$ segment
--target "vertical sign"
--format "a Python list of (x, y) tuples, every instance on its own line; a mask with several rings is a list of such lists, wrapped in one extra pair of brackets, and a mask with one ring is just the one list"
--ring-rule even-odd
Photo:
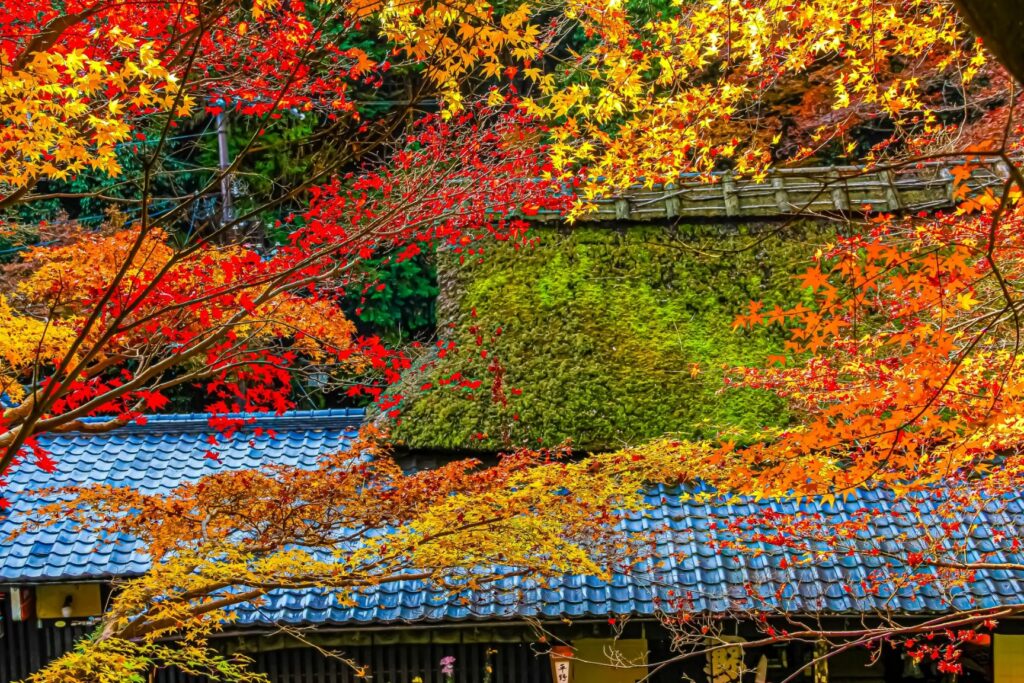
[(550, 655), (552, 670), (552, 675), (553, 683), (572, 683), (573, 679), (573, 661), (572, 663), (573, 652), (572, 648), (568, 646), (556, 646), (551, 649)]
[(32, 617), (33, 607), (32, 592), (30, 588), (22, 588), (14, 587), (10, 589), (11, 607), (11, 615), (12, 621), (29, 621)]

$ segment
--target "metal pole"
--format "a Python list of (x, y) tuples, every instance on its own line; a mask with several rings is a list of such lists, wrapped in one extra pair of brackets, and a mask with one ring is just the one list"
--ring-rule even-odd
[(218, 113), (217, 118), (217, 132), (219, 159), (219, 165), (222, 175), (220, 183), (222, 199), (222, 225), (227, 225), (233, 220), (233, 211), (231, 193), (231, 178), (227, 171), (231, 164), (229, 154), (227, 128), (227, 117), (225, 113)]

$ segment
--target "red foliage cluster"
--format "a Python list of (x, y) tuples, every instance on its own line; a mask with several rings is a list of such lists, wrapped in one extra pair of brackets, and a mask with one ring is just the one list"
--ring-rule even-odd
[[(32, 400), (8, 412), (0, 437), (10, 439), (33, 410), (38, 414), (32, 433), (16, 439), (18, 447), (36, 448), (35, 434), (72, 428), (89, 430), (88, 419), (107, 419), (104, 429), (131, 421), (144, 422), (146, 413), (166, 406), (172, 388), (187, 382), (202, 385), (211, 399), (208, 405), (216, 429), (229, 432), (239, 423), (228, 415), (242, 412), (283, 411), (291, 408), (294, 378), (305, 369), (342, 364), (374, 370), (380, 384), (362, 389), (391, 411), (403, 398), (383, 391), (413, 365), (406, 351), (390, 349), (377, 337), (357, 338), (337, 305), (340, 298), (367, 285), (352, 273), (360, 261), (385, 255), (400, 261), (435, 248), (471, 249), (483, 239), (522, 242), (527, 231), (523, 211), (559, 210), (567, 200), (554, 183), (537, 180), (545, 171), (544, 148), (533, 143), (532, 121), (516, 113), (498, 113), (479, 107), (448, 120), (436, 115), (422, 120), (387, 163), (313, 187), (307, 210), (286, 220), (287, 240), (269, 252), (242, 246), (225, 248), (204, 241), (175, 252), (158, 231), (139, 244), (128, 230), (111, 238), (89, 236), (69, 247), (39, 248), (30, 257), (39, 267), (27, 284), (38, 305), (70, 312), (81, 348), (58, 347), (43, 362), (54, 367)], [(72, 264), (83, 272), (77, 278), (66, 271)], [(461, 387), (473, 380), (451, 378)]]

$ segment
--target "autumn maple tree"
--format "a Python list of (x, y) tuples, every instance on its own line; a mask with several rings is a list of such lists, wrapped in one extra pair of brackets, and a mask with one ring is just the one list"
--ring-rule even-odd
[[(14, 466), (56, 467), (36, 438), (46, 432), (111, 430), (163, 407), (176, 386), (202, 384), (215, 427), (231, 431), (230, 412), (288, 409), (294, 375), (372, 366), (393, 380), (410, 359), (356, 334), (335, 304), (367, 283), (351, 279), (358, 263), (385, 254), (407, 259), (439, 243), (466, 250), (480, 238), (522, 239), (526, 215), (544, 207), (583, 219), (593, 198), (639, 184), (669, 184), (686, 172), (714, 181), (721, 170), (762, 180), (777, 166), (815, 161), (858, 163), (864, 172), (950, 159), (960, 180), (954, 207), (921, 216), (891, 216), (860, 206), (841, 237), (824, 246), (802, 279), (808, 299), (768, 308), (754, 301), (735, 327), (778, 325), (790, 336), (786, 352), (763, 367), (735, 369), (732, 383), (777, 392), (791, 402), (801, 424), (749, 447), (664, 441), (573, 465), (524, 451), (485, 471), (458, 463), (436, 473), (401, 474), (380, 449), (373, 464), (331, 455), (312, 473), (273, 467), (183, 486), (165, 501), (115, 489), (75, 490), (72, 503), (41, 510), (42, 522), (69, 512), (95, 528), (125, 530), (152, 544), (153, 572), (125, 586), (95, 637), (36, 677), (41, 681), (120, 679), (122, 673), (168, 664), (246, 681), (254, 674), (220, 659), (207, 641), (238, 604), (264, 600), (273, 590), (322, 588), (343, 597), (410, 573), (459, 591), (472, 587), (467, 571), (499, 565), (539, 577), (578, 567), (598, 574), (641, 549), (615, 532), (613, 509), (630, 509), (643, 482), (680, 477), (703, 483), (702, 497), (841, 497), (855, 489), (883, 490), (913, 507), (941, 488), (951, 539), (969, 512), (1020, 488), (1020, 276), (1019, 139), (1014, 82), (971, 32), (962, 14), (944, 0), (702, 1), (639, 5), (618, 1), (499, 4), (234, 2), (54, 3), (32, 0), (3, 11), (0, 44), (0, 204), (12, 236), (32, 222), (15, 212), (50, 199), (92, 201), (133, 210), (97, 232), (70, 221), (29, 230), (44, 241), (23, 251), (16, 282), (0, 300), (0, 377), (8, 402), (0, 428), (0, 476)], [(803, 563), (845, 552), (871, 522), (867, 511), (842, 529), (795, 515), (736, 519), (726, 544), (754, 553), (766, 542)], [(953, 648), (921, 650), (911, 628), (891, 620), (869, 633), (830, 633), (816, 626), (765, 635), (865, 644), (889, 641), (955, 669), (955, 642), (1001, 613), (951, 607), (953, 617), (934, 622)], [(166, 161), (179, 129), (229, 113), (247, 135), (228, 164), (204, 167), (186, 187)], [(196, 218), (200, 201), (281, 149), (304, 161), (300, 181), (268, 187), (239, 210)], [(963, 547), (935, 537), (925, 548), (888, 557), (894, 570), (963, 583), (1000, 560), (965, 561)], [(996, 162), (1006, 171), (1003, 187), (971, 189), (973, 166)], [(297, 137), (262, 143), (297, 119), (308, 123)], [(275, 237), (252, 235), (251, 226), (273, 213)], [(286, 511), (300, 499), (318, 514), (300, 522)], [(355, 544), (352, 528), (396, 530)], [(667, 620), (682, 631), (691, 626), (678, 605)], [(236, 534), (255, 516), (266, 533)], [(993, 554), (1020, 541), (1004, 530)], [(212, 525), (202, 516), (215, 498), (221, 512)], [(376, 504), (383, 494), (395, 499), (389, 513)], [(501, 576), (485, 568), (477, 582)]]
[[(886, 609), (876, 609), (877, 626), (829, 631), (818, 618), (787, 616), (752, 592), (751, 603), (736, 610), (764, 629), (765, 637), (747, 647), (794, 638), (829, 644), (821, 659), (856, 646), (896, 645), (917, 661), (934, 662), (942, 673), (959, 673), (961, 646), (1024, 608), (1024, 603), (985, 608), (957, 596), (985, 570), (1021, 571), (1019, 531), (1010, 522), (1006, 504), (1021, 488), (1020, 359), (1020, 125), (1015, 113), (1017, 86), (983, 50), (953, 6), (937, 2), (831, 6), (765, 2), (733, 9), (731, 3), (697, 3), (684, 20), (674, 16), (644, 25), (662, 32), (637, 59), (656, 58), (658, 44), (682, 54), (702, 43), (679, 35), (712, 28), (716, 49), (684, 59), (685, 70), (669, 59), (662, 69), (684, 74), (682, 89), (665, 76), (665, 89), (638, 86), (621, 97), (627, 136), (611, 135), (584, 149), (606, 179), (642, 175), (658, 180), (681, 165), (706, 174), (725, 156), (732, 171), (762, 178), (774, 167), (834, 150), (861, 162), (854, 175), (877, 169), (896, 171), (938, 161), (948, 164), (954, 179), (953, 207), (911, 216), (889, 215), (872, 206), (858, 206), (831, 243), (821, 245), (800, 281), (808, 296), (788, 304), (753, 301), (734, 323), (738, 332), (763, 325), (785, 331), (785, 354), (767, 358), (765, 367), (735, 368), (729, 383), (774, 392), (787, 399), (799, 422), (768, 440), (740, 448), (728, 441), (708, 447), (669, 441), (648, 445), (649, 450), (676, 449), (689, 472), (711, 488), (710, 499), (814, 498), (827, 504), (849, 505), (866, 493), (887, 499), (886, 506), (865, 506), (841, 524), (817, 512), (743, 514), (725, 523), (719, 542), (737, 552), (757, 555), (769, 548), (792, 567), (808, 567), (852, 554), (880, 557), (885, 568), (844, 589), (861, 596), (939, 595), (947, 614), (922, 624), (903, 620)], [(819, 100), (801, 133), (786, 130), (773, 89), (789, 91), (791, 78), (811, 85), (802, 94)], [(680, 658), (704, 652), (709, 623), (692, 617), (680, 602), (665, 619), (679, 634)], [(669, 150), (644, 141), (643, 122), (651, 110), (667, 127), (658, 136), (684, 136)], [(995, 167), (998, 181), (987, 187), (969, 183), (974, 174)], [(991, 4), (962, 2), (972, 23)], [(881, 132), (865, 149), (862, 127), (872, 120)], [(979, 550), (970, 539), (980, 524), (989, 543)], [(957, 105), (943, 99), (938, 83), (958, 91)], [(896, 516), (903, 527), (895, 538), (882, 533)], [(697, 69), (719, 72), (717, 78), (693, 81)], [(1004, 40), (994, 52), (1012, 56), (1017, 48)], [(679, 147), (701, 151), (693, 161), (677, 155)], [(725, 106), (714, 114), (697, 93)], [(814, 88), (815, 78), (828, 74), (828, 89)], [(594, 71), (627, 61), (595, 61)], [(765, 619), (773, 615), (787, 620), (783, 630)]]
[[(227, 436), (245, 420), (233, 414), (287, 410), (293, 386), (305, 373), (336, 376), (371, 370), (389, 382), (411, 363), (373, 337), (358, 337), (339, 302), (376, 285), (358, 277), (360, 263), (384, 257), (400, 262), (441, 245), (468, 251), (480, 239), (522, 240), (524, 215), (565, 203), (545, 176), (547, 161), (536, 120), (502, 106), (479, 81), (495, 67), (536, 58), (540, 37), (528, 7), (499, 15), (485, 2), (460, 5), (355, 3), (308, 5), (298, 2), (79, 3), (30, 2), (3, 12), (0, 159), (5, 233), (20, 251), (2, 298), (0, 373), (5, 404), (0, 431), (0, 480), (15, 467), (59, 468), (38, 438), (48, 433), (109, 431), (163, 409), (178, 388), (200, 386), (213, 430)], [(525, 453), (484, 471), (467, 462), (408, 477), (380, 449), (361, 443), (352, 454), (328, 454), (315, 472), (278, 468), (208, 479), (164, 497), (143, 500), (122, 489), (81, 490), (78, 504), (57, 506), (94, 528), (99, 521), (147, 539), (156, 565), (142, 582), (124, 586), (100, 633), (39, 674), (41, 680), (117, 680), (164, 665), (245, 681), (260, 677), (208, 647), (207, 638), (230, 619), (234, 604), (252, 604), (275, 589), (318, 586), (344, 595), (416, 573), (437, 584), (487, 584), (472, 568), (501, 563), (509, 574), (547, 575), (571, 565), (595, 567), (592, 556), (619, 546), (593, 532), (623, 496), (637, 496), (644, 470), (630, 458), (611, 459), (576, 496), (565, 476), (592, 471), (548, 454)], [(245, 137), (228, 163), (191, 165), (186, 183), (174, 155), (202, 161), (203, 150), (187, 142), (227, 115)], [(282, 156), (301, 163), (301, 178), (273, 183), (229, 208), (230, 185)], [(71, 215), (41, 222), (32, 209), (55, 200), (101, 206), (106, 214), (98, 227)], [(354, 548), (356, 536), (392, 528), (391, 540)], [(296, 528), (291, 508), (301, 500), (321, 510)], [(237, 533), (245, 515), (266, 531), (249, 538)], [(219, 190), (221, 206), (211, 213), (201, 205)], [(166, 590), (184, 580), (189, 584), (173, 598)], [(184, 638), (182, 647), (161, 642), (167, 636)], [(200, 524), (187, 530), (186, 509)], [(158, 522), (145, 530), (140, 512)], [(41, 507), (42, 524), (56, 508)], [(215, 506), (225, 515), (204, 521)]]
[[(678, 459), (673, 454), (639, 459), (629, 452), (616, 452), (573, 463), (565, 450), (515, 451), (488, 468), (473, 460), (456, 461), (431, 470), (405, 474), (375, 433), (366, 429), (350, 451), (326, 455), (315, 470), (271, 465), (261, 470), (225, 472), (177, 488), (168, 495), (144, 495), (130, 489), (108, 486), (69, 490), (73, 498), (38, 508), (43, 525), (69, 516), (88, 528), (129, 534), (146, 542), (156, 564), (145, 576), (122, 583), (98, 633), (30, 679), (37, 682), (116, 681), (167, 666), (225, 681), (264, 681), (264, 675), (249, 669), (245, 658), (223, 656), (209, 640), (236, 619), (239, 608), (255, 609), (291, 590), (318, 590), (349, 606), (361, 595), (396, 581), (420, 580), (424, 586), (474, 609), (476, 600), (492, 591), (518, 592), (509, 579), (523, 579), (522, 590), (575, 570), (604, 576), (614, 567), (629, 567), (650, 550), (647, 535), (623, 536), (616, 522), (628, 511), (641, 508), (645, 482), (676, 477)], [(360, 675), (371, 676), (365, 662), (344, 660)]]
[[(2, 390), (7, 404), (0, 429), (0, 477), (31, 452), (40, 467), (54, 466), (35, 438), (45, 432), (109, 430), (163, 408), (174, 388), (201, 385), (217, 430), (231, 429), (224, 413), (287, 409), (295, 377), (305, 371), (336, 374), (373, 367), (386, 381), (409, 363), (372, 338), (357, 338), (338, 305), (342, 298), (370, 285), (355, 276), (359, 263), (371, 258), (408, 259), (440, 242), (461, 249), (484, 237), (522, 238), (522, 214), (558, 202), (540, 178), (545, 160), (528, 117), (461, 101), (471, 93), (483, 59), (528, 59), (536, 48), (536, 32), (524, 28), (527, 12), (498, 17), (485, 5), (471, 2), (457, 8), (363, 3), (307, 6), (301, 2), (27, 3), (3, 12), (0, 159), (0, 206), (6, 207), (5, 229), (13, 243), (26, 242), (3, 300)], [(229, 115), (244, 137), (229, 164), (190, 166), (187, 184), (172, 163), (174, 145), (204, 133), (175, 133)], [(229, 210), (230, 187), (284, 154), (301, 165), (301, 177), (289, 184), (272, 183)], [(33, 208), (55, 200), (92, 202), (106, 213), (99, 230), (70, 216), (32, 222)], [(221, 211), (206, 212), (201, 205), (220, 191)], [(382, 88), (404, 100), (376, 102)], [(198, 156), (195, 146), (177, 152)]]

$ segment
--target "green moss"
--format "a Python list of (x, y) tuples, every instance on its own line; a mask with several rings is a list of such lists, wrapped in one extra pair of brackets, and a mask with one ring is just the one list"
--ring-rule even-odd
[[(789, 419), (778, 398), (766, 392), (723, 388), (723, 367), (759, 363), (782, 347), (779, 334), (763, 330), (732, 332), (731, 321), (755, 299), (770, 305), (799, 299), (793, 274), (806, 268), (817, 235), (798, 227), (754, 247), (716, 257), (697, 253), (710, 247), (725, 253), (758, 242), (749, 234), (757, 228), (735, 226), (685, 235), (650, 226), (615, 231), (604, 227), (582, 227), (562, 235), (550, 229), (538, 230), (539, 245), (518, 251), (506, 245), (491, 251), (483, 262), (460, 265), (456, 254), (440, 255), (439, 276), (455, 279), (442, 285), (457, 323), (452, 332), (460, 349), (414, 381), (417, 386), (458, 372), (484, 381), (477, 392), (436, 389), (415, 395), (405, 407), (394, 437), (413, 448), (498, 449), (513, 443), (552, 445), (567, 439), (586, 450), (608, 449), (674, 432), (688, 438), (710, 437), (727, 430), (742, 441), (761, 428), (784, 425)], [(523, 391), (505, 406), (493, 402), (488, 387), (492, 380), (470, 328), (475, 325), (486, 338), (484, 345), (507, 368), (506, 385)], [(500, 327), (501, 335), (488, 339)]]

